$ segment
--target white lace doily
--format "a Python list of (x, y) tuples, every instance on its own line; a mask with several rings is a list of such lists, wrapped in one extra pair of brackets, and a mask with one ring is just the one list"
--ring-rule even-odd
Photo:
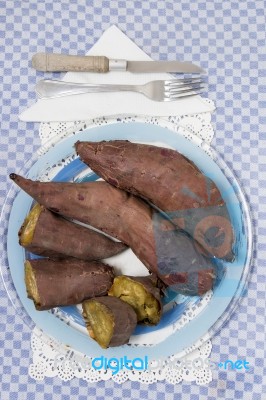
[(33, 353), (33, 361), (29, 369), (29, 373), (32, 378), (36, 380), (42, 380), (46, 377), (53, 377), (57, 376), (65, 381), (75, 378), (80, 378), (90, 382), (95, 382), (111, 379), (117, 383), (122, 383), (127, 380), (136, 381), (149, 384), (158, 381), (166, 381), (173, 384), (179, 383), (183, 380), (188, 381), (194, 381), (200, 385), (209, 383), (212, 379), (212, 374), (207, 361), (212, 349), (211, 340), (206, 336), (201, 339), (183, 352), (160, 361), (158, 366), (158, 360), (151, 361), (149, 369), (142, 371), (123, 369), (116, 374), (113, 374), (111, 369), (106, 369), (96, 370), (91, 365), (92, 359), (85, 355), (76, 351), (49, 337), (38, 328), (34, 328), (31, 339), (31, 346)]
[[(175, 130), (182, 134), (188, 138), (199, 138), (199, 146), (203, 140), (206, 143), (210, 144), (213, 138), (214, 134), (213, 128), (211, 122), (211, 113), (205, 113), (179, 116), (161, 117), (140, 117), (136, 116), (114, 117), (92, 119), (85, 121), (50, 123), (41, 123), (40, 126), (39, 133), (42, 145), (41, 149), (39, 150), (39, 154), (43, 154), (52, 146), (62, 139), (81, 130), (91, 127), (120, 122), (143, 122), (162, 126), (163, 127), (168, 127), (172, 130)], [(209, 103), (214, 103), (210, 100), (205, 98), (203, 100)]]
[[(164, 380), (172, 384), (176, 384), (182, 381), (193, 381), (199, 385), (208, 384), (212, 379), (212, 372), (207, 361), (210, 355), (212, 346), (210, 338), (206, 335), (192, 346), (179, 353), (160, 361), (152, 360), (149, 364), (149, 368), (143, 371), (123, 369), (116, 374), (110, 369), (95, 370), (91, 365), (92, 359), (76, 351), (48, 336), (36, 327), (32, 333), (31, 345), (32, 351), (32, 363), (29, 369), (30, 376), (36, 380), (41, 380), (45, 377), (59, 376), (64, 382), (75, 377), (83, 379), (89, 382), (96, 382), (111, 379), (117, 383), (122, 383), (128, 380), (141, 382), (146, 384)], [(166, 118), (158, 117), (123, 117), (102, 118), (84, 121), (57, 123), (41, 123), (39, 132), (42, 144), (39, 154), (43, 154), (52, 146), (62, 139), (79, 131), (91, 127), (101, 126), (107, 124), (121, 122), (143, 122), (162, 126), (183, 134), (186, 138), (196, 140), (204, 149), (204, 143), (210, 144), (214, 134), (213, 128), (211, 124), (211, 112), (186, 116), (175, 116)], [(209, 292), (203, 299), (199, 307), (189, 308), (177, 322), (175, 330), (180, 329), (201, 311), (201, 307), (205, 307), (212, 296)], [(203, 100), (211, 102), (208, 98)]]

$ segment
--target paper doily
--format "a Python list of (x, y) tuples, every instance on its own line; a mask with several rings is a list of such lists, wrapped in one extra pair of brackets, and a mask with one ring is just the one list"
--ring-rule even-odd
[(180, 383), (182, 380), (189, 381), (194, 381), (199, 385), (204, 385), (209, 383), (212, 379), (212, 373), (208, 363), (208, 358), (212, 350), (211, 340), (206, 336), (202, 338), (192, 346), (181, 353), (175, 355), (166, 359), (154, 360), (149, 363), (149, 368), (143, 371), (129, 370), (123, 368), (115, 375), (111, 369), (105, 369), (97, 370), (92, 367), (92, 359), (62, 344), (46, 335), (39, 328), (34, 328), (31, 339), (31, 346), (33, 354), (33, 361), (29, 369), (29, 373), (32, 378), (36, 380), (42, 380), (46, 377), (58, 377), (64, 381), (70, 380), (74, 378), (80, 378), (89, 382), (95, 382), (111, 379), (117, 383), (122, 383), (128, 380), (137, 381), (148, 384), (164, 380), (172, 384)]
[[(75, 378), (81, 378), (89, 382), (96, 382), (111, 379), (117, 383), (122, 383), (128, 380), (141, 382), (146, 384), (164, 380), (172, 384), (176, 384), (182, 381), (193, 381), (199, 385), (207, 385), (212, 379), (212, 372), (207, 361), (212, 349), (211, 339), (206, 335), (193, 345), (182, 352), (162, 360), (152, 360), (146, 370), (140, 371), (133, 369), (121, 369), (116, 375), (111, 368), (98, 370), (92, 367), (90, 358), (51, 338), (36, 327), (32, 333), (31, 346), (33, 354), (29, 372), (30, 376), (36, 380), (41, 380), (45, 377), (52, 377), (57, 376), (65, 381)], [(211, 112), (193, 115), (175, 116), (166, 118), (158, 117), (144, 117), (132, 116), (91, 119), (86, 121), (51, 123), (41, 123), (39, 132), (42, 144), (39, 154), (43, 154), (52, 146), (64, 138), (86, 128), (100, 126), (113, 123), (143, 122), (162, 126), (183, 134), (186, 138), (191, 139), (204, 149), (204, 143), (210, 144), (214, 134), (213, 128), (211, 124)], [(179, 329), (199, 311), (196, 306), (189, 317), (181, 318), (177, 325)], [(208, 303), (212, 293), (208, 293), (203, 303)], [(204, 99), (204, 101), (211, 103), (210, 99)]]
[[(141, 122), (148, 123), (170, 128), (171, 130), (175, 130), (182, 134), (189, 139), (193, 137), (199, 139), (199, 146), (202, 141), (210, 144), (214, 135), (214, 131), (211, 122), (211, 113), (205, 113), (179, 116), (159, 117), (127, 116), (121, 117), (122, 116), (105, 117), (83, 121), (69, 122), (63, 122), (41, 123), (40, 126), (39, 133), (42, 145), (39, 151), (40, 155), (44, 153), (52, 146), (62, 139), (81, 130), (91, 127), (101, 126), (107, 124), (122, 122)], [(210, 100), (205, 98), (202, 100), (210, 104), (214, 103)]]

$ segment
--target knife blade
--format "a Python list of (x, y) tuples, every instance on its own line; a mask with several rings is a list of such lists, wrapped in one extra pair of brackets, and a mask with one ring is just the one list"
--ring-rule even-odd
[(135, 73), (161, 72), (184, 73), (205, 73), (205, 71), (200, 67), (189, 62), (173, 61), (129, 61), (121, 59), (110, 59), (104, 56), (81, 56), (60, 54), (48, 53), (36, 53), (32, 59), (32, 65), (36, 70), (46, 72), (65, 72), (69, 71), (92, 72), (105, 73), (111, 71), (129, 71)]

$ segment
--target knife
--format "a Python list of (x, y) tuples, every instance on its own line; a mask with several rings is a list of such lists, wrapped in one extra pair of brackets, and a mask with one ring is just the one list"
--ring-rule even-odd
[(200, 67), (189, 62), (171, 61), (129, 61), (121, 59), (110, 59), (104, 56), (78, 56), (49, 53), (36, 53), (32, 59), (32, 67), (39, 71), (50, 72), (81, 71), (79, 72), (94, 72), (105, 73), (111, 71), (129, 71), (135, 73), (160, 72), (185, 73), (205, 73), (205, 71)]

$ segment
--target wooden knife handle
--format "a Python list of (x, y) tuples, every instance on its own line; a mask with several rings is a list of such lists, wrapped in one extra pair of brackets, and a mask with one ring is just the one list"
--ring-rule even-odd
[(89, 72), (95, 72), (104, 73), (109, 71), (109, 59), (104, 56), (77, 56), (60, 54), (44, 53), (36, 53), (32, 58), (32, 66), (37, 70), (47, 72), (64, 72), (68, 71)]

